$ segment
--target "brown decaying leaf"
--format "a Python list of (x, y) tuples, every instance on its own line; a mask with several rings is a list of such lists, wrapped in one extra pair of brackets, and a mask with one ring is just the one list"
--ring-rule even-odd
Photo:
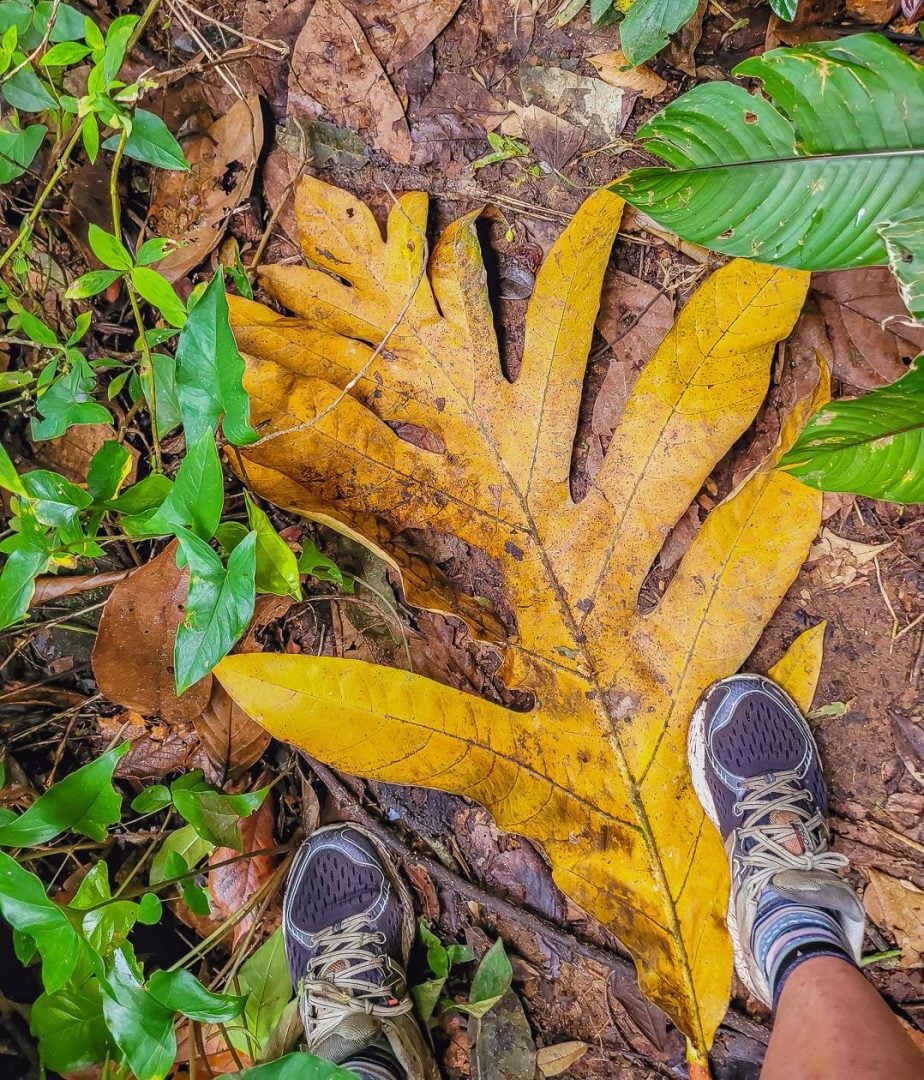
[(832, 26), (836, 24), (837, 15), (841, 7), (841, 0), (799, 0), (795, 19), (791, 22), (781, 19), (773, 13), (770, 16), (765, 37), (765, 50), (772, 50), (783, 44), (792, 46), (813, 41), (829, 40), (832, 36)]
[(460, 6), (461, 0), (427, 0), (426, 4), (418, 0), (378, 0), (373, 4), (359, 0), (346, 0), (346, 6), (364, 30), (369, 44), (381, 63), (390, 74), (397, 72), (411, 61), (436, 38), (450, 21)]
[[(736, 260), (704, 281), (634, 387), (605, 461), (585, 499), (575, 504), (569, 493), (571, 453), (602, 280), (619, 222), (621, 201), (605, 188), (586, 200), (543, 264), (531, 299), (520, 375), (512, 384), (503, 376), (473, 213), (449, 225), (425, 263), (426, 195), (405, 193), (390, 214), (386, 240), (368, 207), (344, 192), (309, 178), (295, 200), (303, 247), (313, 266), (265, 266), (260, 281), (276, 301), (298, 314), (293, 320), (237, 298), (231, 316), (248, 361), (246, 383), (264, 439), (242, 452), (251, 485), (267, 499), (386, 548), (403, 569), (408, 561), (393, 539), (410, 527), (453, 533), (493, 559), (516, 617), (501, 674), (510, 687), (534, 694), (535, 708), (520, 713), (410, 673), (354, 660), (274, 654), (227, 657), (217, 671), (229, 694), (277, 735), (342, 770), (387, 782), (438, 786), (487, 806), (500, 827), (543, 844), (558, 884), (633, 949), (642, 986), (687, 1031), (700, 1064), (727, 1003), (732, 956), (721, 916), (727, 899), (727, 858), (690, 787), (685, 748), (689, 716), (705, 685), (739, 668), (798, 571), (820, 519), (821, 496), (769, 466), (708, 515), (656, 610), (641, 616), (637, 596), (669, 528), (683, 515), (711, 470), (747, 429), (766, 392), (775, 344), (790, 332), (804, 301), (808, 275)], [(419, 570), (404, 579), (411, 602), (463, 611), (484, 630), (483, 609)], [(402, 441), (386, 422), (415, 424), (437, 433), (447, 452), (434, 453)], [(827, 391), (826, 381), (786, 419), (785, 446)]]
[(65, 576), (44, 576), (36, 579), (34, 593), (29, 606), (34, 607), (88, 591), (114, 586), (131, 575), (135, 570), (127, 569), (104, 571), (92, 574)]
[(263, 142), (263, 124), (259, 98), (254, 95), (237, 101), (204, 132), (197, 133), (184, 141), (184, 150), (192, 168), (188, 171), (155, 170), (149, 223), (155, 234), (177, 240), (181, 245), (157, 264), (157, 270), (171, 281), (175, 281), (199, 265), (220, 241), (230, 214), (250, 194), (257, 161)]
[[(51, 440), (42, 441), (37, 444), (34, 459), (36, 465), (58, 471), (73, 483), (82, 484), (86, 482), (90, 460), (106, 441), (114, 441), (118, 438), (115, 429), (109, 424), (72, 425), (62, 437)], [(132, 460), (131, 469), (124, 483), (129, 484), (134, 482), (137, 472), (138, 450), (126, 445)]]
[(519, 68), (518, 81), (526, 105), (537, 105), (561, 117), (583, 129), (592, 145), (598, 146), (610, 143), (625, 127), (638, 94), (612, 85), (600, 79), (581, 76), (562, 68), (524, 64)]
[(337, 0), (318, 0), (305, 22), (292, 54), (289, 81), (289, 102), (298, 110), (301, 103), (314, 99), (332, 119), (342, 126), (357, 129), (400, 164), (409, 164), (411, 156), (411, 142), (403, 107), (384, 70), (354, 16)]
[(672, 66), (691, 76), (696, 75), (696, 67), (694, 55), (702, 37), (703, 29), (703, 21), (708, 5), (708, 0), (699, 0), (698, 6), (692, 17), (672, 38), (663, 55), (664, 59)]
[(846, 8), (847, 14), (853, 16), (862, 23), (868, 26), (882, 26), (888, 23), (899, 11), (901, 4), (901, 0), (846, 0)]
[(583, 1057), (589, 1048), (588, 1044), (581, 1041), (568, 1041), (543, 1047), (538, 1050), (536, 1063), (543, 1076), (548, 1077), (558, 1076)]
[(633, 68), (621, 50), (617, 49), (588, 57), (588, 62), (593, 65), (602, 80), (612, 85), (640, 93), (643, 97), (650, 99), (658, 96), (666, 90), (668, 83), (645, 64)]
[(517, 994), (511, 990), (506, 993), (498, 1003), (481, 1018), (472, 1018), (469, 1022), (469, 1033), (474, 1043), (470, 1057), (472, 1080), (531, 1080), (536, 1074), (536, 1049), (525, 1012)]
[[(259, 809), (239, 824), (243, 845), (242, 852), (222, 847), (217, 847), (210, 857), (208, 882), (211, 901), (211, 914), (214, 919), (224, 920), (239, 912), (244, 905), (270, 877), (278, 860), (276, 856), (264, 854), (241, 859), (240, 855), (274, 847), (276, 842), (275, 827), (275, 795), (270, 791)], [(258, 916), (257, 910), (250, 910), (233, 928), (232, 948), (250, 930)], [(279, 914), (274, 915), (263, 912), (260, 918), (267, 931), (271, 933), (270, 921)], [(264, 774), (255, 786), (262, 787), (272, 779)]]
[[(924, 351), (924, 328), (912, 324), (891, 271), (884, 266), (812, 275), (812, 289), (825, 325), (834, 377), (860, 390), (870, 390), (897, 380), (906, 370), (904, 362)], [(801, 331), (801, 319), (795, 330), (797, 336)]]
[(187, 770), (203, 764), (198, 738), (191, 721), (173, 721), (167, 724), (147, 720), (138, 713), (128, 710), (111, 717), (99, 717), (98, 725), (101, 738), (104, 743), (127, 740), (131, 743), (129, 750), (118, 762), (115, 775), (122, 778), (141, 780), (159, 780), (168, 773)]
[(902, 951), (901, 966), (910, 968), (920, 965), (924, 951), (924, 892), (910, 882), (894, 878), (875, 869), (868, 869), (870, 880), (862, 898), (868, 915), (878, 925), (891, 931)]
[(217, 773), (220, 784), (232, 778), (259, 760), (271, 740), (267, 732), (236, 705), (218, 683), (214, 681), (210, 698), (204, 709), (193, 721), (204, 750)]
[(581, 149), (585, 138), (585, 132), (577, 125), (536, 105), (523, 107), (512, 101), (507, 103), (507, 115), (499, 127), (503, 134), (523, 139), (540, 160), (557, 169), (563, 169)]
[(158, 716), (167, 721), (192, 720), (202, 712), (210, 698), (212, 678), (209, 674), (179, 697), (175, 693), (173, 650), (177, 628), (183, 619), (188, 587), (188, 571), (176, 567), (177, 544), (174, 540), (154, 559), (140, 567), (126, 580), (116, 585), (104, 609), (92, 657), (93, 670), (101, 693), (118, 704), (147, 716)]

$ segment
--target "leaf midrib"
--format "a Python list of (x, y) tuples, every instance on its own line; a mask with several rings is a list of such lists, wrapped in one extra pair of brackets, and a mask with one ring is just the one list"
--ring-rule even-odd
[[(837, 163), (876, 158), (892, 159), (898, 157), (910, 157), (924, 155), (924, 147), (848, 151), (754, 159), (744, 159), (683, 168), (675, 168), (667, 165), (646, 167), (645, 171), (660, 171), (666, 174), (687, 177), (699, 174), (706, 174), (724, 170), (762, 166), (793, 165), (805, 165), (829, 161)], [(626, 183), (627, 189), (631, 184), (631, 175)], [(617, 194), (620, 185), (616, 184)]]

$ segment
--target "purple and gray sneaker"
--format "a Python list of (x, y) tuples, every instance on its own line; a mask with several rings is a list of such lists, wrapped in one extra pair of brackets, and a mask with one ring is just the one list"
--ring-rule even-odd
[(299, 849), (287, 882), (283, 907), (282, 927), (289, 965), (310, 1053), (338, 1064), (376, 1047), (390, 1051), (407, 1077), (435, 1077), (435, 1064), (415, 1019), (406, 983), (406, 969), (415, 931), (411, 896), (390, 855), (373, 834), (356, 824), (335, 824), (318, 829)]
[(834, 873), (847, 865), (847, 857), (828, 850), (827, 791), (818, 751), (811, 730), (792, 699), (769, 678), (742, 673), (715, 683), (704, 695), (692, 719), (689, 736), (689, 758), (694, 787), (708, 817), (721, 833), (730, 861), (732, 883), (727, 925), (733, 941), (737, 971), (752, 995), (770, 1005), (793, 963), (819, 952), (859, 960), (865, 917), (855, 892)]

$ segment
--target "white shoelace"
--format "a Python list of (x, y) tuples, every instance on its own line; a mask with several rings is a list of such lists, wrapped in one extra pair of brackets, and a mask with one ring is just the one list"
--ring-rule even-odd
[[(826, 835), (826, 826), (819, 809), (809, 814), (801, 803), (804, 798), (804, 781), (796, 770), (776, 773), (770, 781), (763, 775), (744, 781), (744, 797), (736, 803), (735, 814), (745, 819), (735, 833), (743, 848), (745, 841), (754, 841), (750, 849), (738, 856), (741, 865), (753, 869), (745, 878), (743, 887), (749, 899), (757, 896), (775, 874), (785, 869), (835, 871), (848, 865), (849, 861), (845, 855), (821, 849)], [(785, 842), (794, 836), (793, 824), (801, 824), (811, 848), (800, 855), (795, 854), (785, 847)], [(774, 812), (784, 812), (794, 815), (797, 820), (777, 825), (770, 824), (769, 819)]]
[[(310, 962), (301, 983), (300, 1005), (304, 1016), (310, 1019), (312, 1032), (310, 1043), (316, 1046), (333, 1033), (349, 1014), (354, 1013), (380, 1017), (395, 1017), (411, 1011), (412, 1002), (403, 989), (403, 976), (382, 948), (386, 942), (384, 934), (371, 931), (363, 914), (346, 917), (338, 927), (324, 928), (315, 935), (316, 953)], [(384, 980), (377, 984), (369, 981), (368, 976), (380, 972)]]

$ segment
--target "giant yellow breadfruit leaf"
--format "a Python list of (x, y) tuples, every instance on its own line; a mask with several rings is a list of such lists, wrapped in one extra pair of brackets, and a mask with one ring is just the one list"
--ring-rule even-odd
[[(449, 225), (426, 262), (426, 195), (405, 194), (391, 212), (385, 241), (369, 209), (344, 192), (310, 179), (299, 188), (297, 214), (308, 267), (265, 267), (261, 283), (296, 319), (244, 300), (233, 301), (233, 325), (248, 362), (246, 383), (263, 439), (242, 451), (241, 469), (260, 496), (368, 538), (400, 564), (412, 600), (461, 612), (481, 634), (501, 637), (502, 625), (484, 601), (458, 593), (416, 554), (407, 529), (451, 533), (491, 556), (517, 626), (506, 642), (505, 679), (535, 696), (532, 711), (515, 712), (409, 673), (344, 660), (261, 654), (229, 657), (216, 672), (231, 697), (272, 732), (342, 770), (393, 782), (440, 787), (484, 803), (502, 826), (543, 844), (561, 888), (613, 930), (634, 953), (642, 987), (685, 1031), (700, 1062), (727, 1007), (732, 952), (722, 920), (728, 886), (725, 853), (690, 787), (685, 748), (688, 719), (703, 688), (740, 667), (799, 569), (819, 524), (821, 496), (771, 467), (754, 475), (706, 520), (656, 610), (644, 616), (637, 611), (639, 589), (668, 532), (688, 507), (709, 472), (749, 425), (766, 392), (774, 346), (789, 333), (806, 296), (807, 274), (736, 261), (715, 272), (695, 294), (635, 386), (602, 467), (581, 503), (570, 498), (569, 473), (585, 368), (603, 276), (619, 221), (622, 201), (607, 190), (591, 195), (548, 255), (530, 302), (521, 372), (514, 383), (502, 374), (473, 214)], [(812, 404), (805, 402), (783, 432), (791, 440)]]

